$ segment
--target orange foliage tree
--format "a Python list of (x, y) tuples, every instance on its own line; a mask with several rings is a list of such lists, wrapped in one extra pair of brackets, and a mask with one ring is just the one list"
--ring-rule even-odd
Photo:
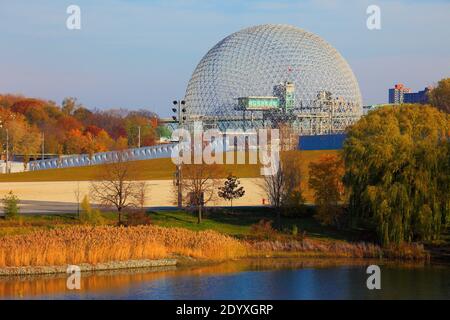
[(340, 156), (327, 154), (320, 157), (318, 162), (314, 162), (309, 165), (309, 186), (314, 191), (317, 210), (316, 217), (322, 224), (339, 226), (340, 218), (342, 213), (342, 209), (338, 204), (343, 200), (344, 192), (344, 186), (342, 180), (344, 173), (344, 169), (343, 162)]

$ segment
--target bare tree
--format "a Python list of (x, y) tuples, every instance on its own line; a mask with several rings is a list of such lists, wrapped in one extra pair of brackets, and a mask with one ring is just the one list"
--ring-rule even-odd
[(78, 188), (74, 189), (74, 193), (75, 199), (77, 203), (77, 215), (79, 219), (80, 217), (80, 199), (81, 195), (80, 188), (80, 183), (81, 182), (77, 181), (77, 187)]
[(142, 212), (146, 211), (145, 210), (145, 203), (147, 199), (147, 192), (148, 186), (146, 182), (144, 181), (138, 183), (137, 194), (136, 193), (137, 204), (138, 204), (141, 211)]
[(128, 161), (127, 151), (121, 151), (116, 153), (112, 160), (100, 167), (99, 173), (96, 181), (92, 181), (90, 187), (90, 193), (92, 199), (99, 202), (102, 206), (115, 208), (118, 213), (119, 224), (122, 224), (122, 212), (128, 208), (139, 206), (145, 198), (145, 184), (136, 180), (138, 176), (138, 171), (135, 162)]
[(183, 194), (187, 197), (186, 202), (196, 207), (198, 211), (198, 223), (201, 223), (202, 219), (202, 210), (205, 205), (206, 204), (214, 199), (216, 187), (221, 174), (221, 170), (219, 166), (215, 164), (207, 164), (204, 163), (200, 164), (183, 165), (182, 186)]
[(278, 171), (272, 175), (265, 176), (264, 178), (263, 187), (267, 194), (270, 202), (276, 211), (277, 219), (277, 226), (281, 227), (281, 212), (283, 208), (298, 207), (303, 201), (301, 190), (301, 180), (300, 155), (298, 151), (289, 151), (281, 154)]
[(280, 167), (275, 174), (271, 175), (264, 176), (264, 181), (263, 186), (269, 198), (269, 201), (276, 211), (277, 219), (277, 226), (280, 227), (281, 217), (281, 209), (284, 192), (285, 182), (285, 173), (282, 169), (280, 164)]

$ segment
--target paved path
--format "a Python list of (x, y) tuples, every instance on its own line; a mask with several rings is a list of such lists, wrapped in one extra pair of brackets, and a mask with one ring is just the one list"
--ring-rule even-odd
[[(66, 182), (6, 182), (0, 183), (0, 199), (11, 190), (20, 198), (21, 213), (47, 213), (51, 214), (68, 213), (73, 213), (77, 211), (77, 202), (75, 193), (79, 188), (80, 194), (80, 202), (84, 195), (89, 195), (89, 181), (70, 181)], [(147, 182), (148, 186), (148, 198), (145, 204), (146, 207), (173, 207), (176, 202), (176, 192), (172, 180), (152, 180)], [(233, 201), (233, 205), (240, 206), (257, 206), (262, 204), (262, 199), (267, 198), (261, 186), (263, 179), (251, 178), (244, 178), (240, 180), (246, 191), (245, 195), (240, 199)], [(216, 200), (208, 205), (217, 206), (224, 206), (229, 205), (228, 201)]]

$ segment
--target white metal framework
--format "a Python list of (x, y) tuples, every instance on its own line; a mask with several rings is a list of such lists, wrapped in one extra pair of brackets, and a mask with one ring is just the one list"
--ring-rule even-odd
[[(339, 52), (317, 35), (293, 26), (265, 24), (244, 29), (229, 36), (218, 43), (201, 59), (188, 84), (185, 97), (187, 113), (187, 122), (202, 121), (204, 127), (217, 127), (223, 130), (228, 128), (237, 129), (243, 128), (276, 127), (283, 123), (288, 123), (302, 134), (319, 134), (342, 131), (362, 115), (362, 99), (357, 81), (351, 69)], [(275, 87), (283, 83), (292, 83), (295, 88), (293, 108), (262, 111), (246, 111), (238, 108), (238, 98), (257, 96), (273, 96)]]

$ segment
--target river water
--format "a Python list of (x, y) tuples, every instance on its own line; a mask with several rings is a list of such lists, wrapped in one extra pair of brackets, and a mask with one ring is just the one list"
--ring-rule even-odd
[[(80, 290), (68, 290), (66, 284), (66, 275), (34, 276), (0, 278), (0, 298), (5, 299), (220, 299), (450, 299), (450, 265), (410, 264), (389, 263), (378, 261), (356, 260), (306, 259), (279, 259), (262, 259), (242, 260), (203, 266), (155, 268), (88, 273), (82, 273)], [(369, 290), (366, 285), (368, 275), (365, 269), (373, 263), (381, 267), (381, 290)]]

